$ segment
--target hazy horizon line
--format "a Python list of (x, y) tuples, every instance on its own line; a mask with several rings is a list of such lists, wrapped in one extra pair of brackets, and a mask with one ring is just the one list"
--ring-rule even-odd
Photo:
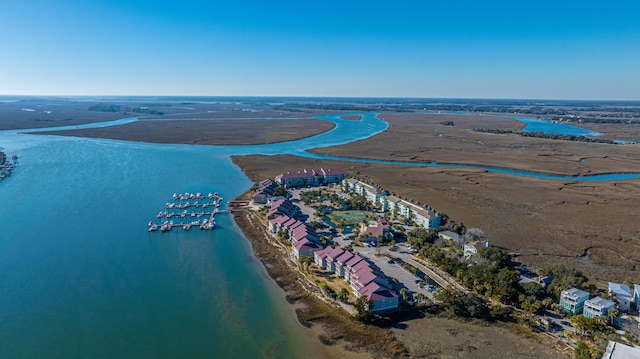
[(527, 98), (485, 97), (427, 97), (405, 96), (336, 96), (316, 95), (312, 96), (306, 95), (301, 96), (291, 95), (148, 95), (142, 94), (136, 95), (132, 94), (128, 95), (68, 95), (36, 94), (0, 94), (0, 97), (29, 98), (36, 98), (40, 97), (53, 98), (154, 98), (254, 98), (259, 99), (263, 98), (284, 99), (387, 99), (410, 100), (480, 100), (503, 101), (546, 101), (567, 102), (571, 101), (582, 102), (638, 102), (640, 105), (640, 99), (591, 99), (569, 98)]

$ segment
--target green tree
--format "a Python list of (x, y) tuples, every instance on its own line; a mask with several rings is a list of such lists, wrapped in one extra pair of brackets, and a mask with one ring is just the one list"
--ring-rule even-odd
[(485, 300), (472, 293), (463, 293), (455, 289), (449, 287), (447, 288), (439, 288), (434, 294), (436, 299), (441, 302), (441, 304), (445, 311), (450, 316), (456, 316), (480, 318), (489, 318), (490, 310)]
[(552, 295), (557, 299), (559, 299), (561, 291), (569, 289), (573, 287), (582, 289), (587, 280), (584, 276), (573, 267), (569, 265), (560, 264), (541, 270), (542, 274), (547, 276), (549, 275), (553, 275), (553, 279), (549, 285), (545, 288), (548, 294)]
[(309, 267), (313, 262), (313, 260), (311, 257), (305, 256), (300, 256), (299, 261), (303, 268), (303, 270), (308, 271)]
[(356, 312), (353, 318), (361, 322), (366, 323), (370, 322), (373, 317), (372, 311), (374, 303), (370, 300), (363, 296), (362, 296), (355, 299), (354, 305)]
[(410, 300), (411, 296), (409, 292), (406, 288), (402, 288), (400, 291), (400, 294), (403, 300), (403, 301), (408, 302)]
[(288, 192), (285, 187), (281, 186), (279, 186), (275, 188), (273, 192), (273, 196), (281, 196), (288, 197)]
[(575, 359), (592, 359), (591, 352), (589, 346), (585, 343), (581, 341), (579, 341), (577, 347), (575, 348), (574, 355)]
[(327, 283), (323, 281), (318, 284), (319, 288), (330, 298), (335, 299), (337, 298), (337, 294)]
[(511, 263), (510, 258), (507, 252), (499, 248), (493, 247), (484, 247), (479, 249), (477, 254), (482, 258), (484, 258), (492, 262), (496, 267), (500, 268), (504, 267), (508, 267)]
[(615, 323), (615, 319), (620, 313), (620, 311), (619, 310), (615, 308), (612, 308), (607, 311), (607, 315), (609, 316), (610, 320), (610, 325), (613, 327)]
[(346, 302), (349, 296), (349, 293), (347, 289), (345, 288), (341, 288), (337, 295), (337, 299), (343, 302)]
[(577, 333), (584, 337), (592, 339), (596, 335), (606, 335), (612, 333), (613, 329), (609, 326), (607, 318), (602, 316), (598, 316), (593, 318), (588, 318), (583, 315), (575, 315), (570, 319), (572, 324), (576, 330)]

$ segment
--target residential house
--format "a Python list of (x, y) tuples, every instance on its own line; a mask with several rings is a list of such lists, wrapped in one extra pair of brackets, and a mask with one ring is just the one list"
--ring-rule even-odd
[(464, 256), (465, 258), (469, 258), (477, 254), (477, 251), (482, 248), (489, 248), (491, 247), (491, 243), (487, 241), (476, 241), (465, 244), (464, 244), (463, 248), (464, 252)]
[(640, 359), (640, 347), (635, 346), (631, 346), (617, 342), (613, 341), (609, 341), (604, 354), (601, 359)]
[(281, 228), (282, 230), (282, 224), (290, 220), (292, 218), (286, 215), (276, 215), (271, 219), (267, 220), (268, 228), (272, 233), (277, 233)]
[(444, 240), (451, 242), (462, 242), (464, 238), (463, 237), (463, 236), (457, 233), (450, 231), (446, 230), (448, 231), (442, 231), (438, 233), (438, 236)]
[(355, 292), (369, 284), (370, 282), (374, 281), (378, 283), (387, 287), (390, 287), (388, 280), (382, 271), (374, 264), (370, 262), (365, 259), (352, 267), (349, 274), (350, 280), (350, 284)]
[(631, 296), (632, 296), (630, 288), (626, 285), (622, 284), (609, 282), (609, 294), (615, 297), (618, 303), (618, 307), (621, 312), (628, 312), (630, 309)]
[(271, 202), (270, 208), (267, 212), (267, 218), (271, 218), (277, 215), (286, 215), (293, 218), (296, 218), (300, 216), (300, 209), (289, 200), (287, 199), (280, 200)]
[(303, 169), (302, 171), (284, 173), (275, 177), (275, 182), (287, 188), (292, 188), (308, 186), (317, 186), (330, 183), (338, 183), (344, 179), (348, 174), (344, 171), (333, 169), (327, 169), (321, 168), (319, 171)]
[(335, 248), (329, 247), (327, 247), (323, 249), (314, 253), (314, 261), (317, 266), (322, 269), (326, 268), (326, 254)]
[(343, 179), (347, 177), (348, 173), (342, 170), (334, 169), (327, 169), (321, 168), (319, 172), (321, 173), (323, 177), (323, 181), (321, 181), (325, 184), (334, 183), (340, 183)]
[(295, 258), (299, 260), (301, 256), (311, 257), (309, 258), (314, 258), (314, 253), (321, 250), (322, 246), (315, 242), (309, 240), (304, 238), (292, 244), (292, 252)]
[(430, 208), (424, 207), (406, 200), (401, 200), (398, 204), (401, 214), (407, 218), (411, 219), (418, 225), (422, 226), (426, 228), (434, 228), (440, 226), (441, 216), (432, 209)]
[(392, 195), (385, 195), (381, 197), (379, 201), (382, 205), (382, 211), (385, 212), (396, 213), (400, 214), (400, 209), (399, 204), (401, 200), (400, 198)]
[(275, 188), (279, 185), (271, 179), (266, 179), (258, 183), (258, 189), (255, 193), (253, 197), (254, 199), (254, 203), (259, 204), (264, 204), (268, 203), (269, 198), (273, 195)]
[(584, 305), (583, 314), (585, 317), (592, 318), (599, 316), (608, 316), (607, 311), (611, 309), (615, 308), (615, 303), (612, 301), (600, 297), (596, 297), (585, 301)]
[(350, 274), (354, 266), (360, 262), (364, 260), (362, 257), (357, 254), (355, 254), (350, 260), (345, 263), (344, 269), (344, 273), (343, 278), (348, 282), (350, 282)]
[(335, 247), (333, 251), (328, 252), (326, 256), (326, 268), (325, 268), (328, 272), (335, 273), (336, 271), (336, 259), (343, 254), (344, 254), (345, 250), (339, 247)]
[(377, 313), (396, 310), (399, 305), (399, 296), (393, 291), (375, 282), (371, 282), (370, 284), (363, 288), (358, 292), (356, 292), (356, 296), (359, 297), (363, 296), (373, 302), (372, 312)]
[(293, 243), (301, 240), (305, 238), (316, 243), (320, 243), (320, 240), (315, 229), (306, 224), (298, 227), (294, 229), (291, 235), (291, 239)]
[(342, 186), (344, 190), (348, 191), (353, 190), (357, 194), (365, 196), (365, 198), (375, 204), (379, 202), (379, 201), (382, 196), (388, 194), (385, 190), (377, 186), (352, 178), (348, 178), (342, 181)]
[(543, 276), (538, 278), (538, 282), (542, 287), (546, 287), (548, 285), (553, 281), (554, 277), (553, 275), (548, 275), (550, 276)]
[(313, 255), (316, 265), (345, 279), (351, 286), (356, 296), (359, 297), (363, 296), (373, 302), (373, 312), (380, 312), (389, 311), (397, 309), (399, 301), (397, 293), (392, 290), (388, 278), (377, 266), (358, 255), (340, 248), (335, 248), (327, 247), (327, 248), (315, 251)]
[(280, 185), (286, 188), (292, 188), (308, 186), (314, 186), (317, 184), (316, 179), (317, 174), (315, 170), (310, 170), (304, 169), (301, 171), (283, 173), (275, 177), (275, 181)]
[(589, 298), (589, 293), (585, 291), (576, 288), (572, 288), (561, 292), (560, 302), (560, 306), (564, 308), (565, 312), (573, 314), (581, 314), (584, 308), (584, 304)]
[(375, 224), (371, 224), (366, 227), (360, 234), (360, 238), (364, 241), (387, 241), (393, 239), (392, 229), (390, 226), (377, 223)]
[(354, 254), (349, 251), (346, 251), (336, 259), (335, 264), (335, 273), (338, 277), (345, 278), (346, 263), (354, 257)]

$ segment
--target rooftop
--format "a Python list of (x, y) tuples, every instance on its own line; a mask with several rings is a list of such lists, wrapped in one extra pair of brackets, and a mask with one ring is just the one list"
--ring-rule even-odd
[(614, 302), (604, 298), (600, 297), (597, 297), (590, 299), (586, 302), (593, 306), (602, 307), (611, 307), (616, 306)]
[(585, 291), (576, 288), (572, 288), (565, 291), (562, 291), (562, 295), (565, 296), (569, 297), (574, 299), (579, 298), (586, 296), (588, 297), (589, 293)]
[(631, 296), (631, 292), (630, 288), (626, 285), (617, 283), (609, 282), (609, 291), (617, 296), (625, 296), (629, 297)]
[(605, 352), (602, 357), (602, 359), (640, 359), (640, 348), (634, 346), (630, 346), (620, 343), (612, 341), (609, 341)]

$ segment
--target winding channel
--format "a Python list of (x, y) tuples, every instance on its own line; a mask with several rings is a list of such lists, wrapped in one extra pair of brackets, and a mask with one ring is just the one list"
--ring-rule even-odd
[[(388, 128), (388, 123), (378, 117), (379, 113), (350, 113), (314, 116), (315, 118), (331, 122), (336, 125), (332, 130), (307, 138), (291, 141), (272, 144), (231, 146), (191, 145), (184, 145), (176, 144), (170, 145), (140, 142), (139, 146), (171, 146), (177, 149), (188, 147), (193, 150), (197, 148), (212, 154), (227, 156), (261, 154), (268, 155), (289, 154), (307, 158), (365, 163), (422, 167), (436, 167), (481, 170), (519, 176), (565, 181), (569, 180), (592, 181), (626, 180), (640, 178), (639, 172), (570, 176), (510, 169), (499, 167), (479, 165), (448, 163), (379, 160), (326, 155), (307, 152), (309, 149), (327, 147), (345, 144), (371, 137), (382, 132)], [(44, 128), (0, 131), (0, 142), (4, 142), (9, 152), (13, 151), (32, 142), (51, 141), (70, 138), (65, 136), (30, 136), (28, 133), (96, 128), (122, 125), (138, 121), (140, 117), (131, 117), (118, 120), (81, 125)], [(131, 143), (126, 141), (101, 139), (97, 138), (79, 138), (86, 141)], [(542, 121), (514, 116), (502, 116), (527, 123)], [(362, 115), (361, 121), (347, 120), (340, 118), (347, 115)], [(280, 119), (284, 121), (289, 119)]]

